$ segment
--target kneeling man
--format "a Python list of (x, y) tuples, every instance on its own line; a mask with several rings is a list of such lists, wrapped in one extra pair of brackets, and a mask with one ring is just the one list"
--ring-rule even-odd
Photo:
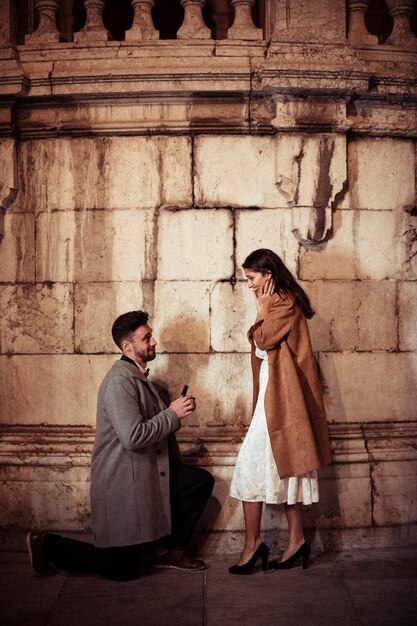
[(139, 575), (141, 544), (157, 541), (155, 566), (191, 570), (205, 569), (205, 562), (186, 556), (186, 547), (213, 489), (214, 480), (211, 474), (201, 468), (181, 464), (175, 433), (183, 420), (195, 410), (195, 399), (188, 396), (180, 396), (166, 407), (154, 385), (149, 381), (147, 364), (156, 357), (156, 343), (148, 322), (148, 313), (141, 311), (132, 311), (118, 317), (112, 327), (113, 338), (123, 354), (106, 375), (100, 387), (98, 397), (96, 435), (91, 468), (91, 500), (92, 526), (95, 539), (94, 545), (50, 533), (31, 531), (26, 535), (32, 568), (39, 574), (53, 573), (55, 568), (70, 571), (100, 574), (112, 580), (127, 580)]

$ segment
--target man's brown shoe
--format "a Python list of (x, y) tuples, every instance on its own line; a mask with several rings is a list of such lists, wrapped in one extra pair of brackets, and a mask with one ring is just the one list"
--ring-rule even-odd
[(156, 568), (170, 568), (191, 571), (200, 571), (206, 569), (206, 564), (201, 559), (194, 559), (187, 556), (184, 551), (178, 548), (175, 548), (156, 556), (155, 565)]
[(43, 576), (55, 574), (56, 570), (46, 561), (42, 551), (42, 544), (44, 536), (43, 532), (31, 531), (26, 534), (26, 542), (29, 553), (32, 570), (39, 575)]

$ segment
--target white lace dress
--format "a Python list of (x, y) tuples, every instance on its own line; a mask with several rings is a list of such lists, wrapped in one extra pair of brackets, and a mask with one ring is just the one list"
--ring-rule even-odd
[(239, 452), (231, 485), (230, 495), (242, 501), (253, 502), (261, 501), (270, 504), (293, 504), (300, 502), (307, 505), (318, 501), (319, 497), (317, 472), (313, 471), (301, 476), (282, 479), (279, 477), (272, 450), (267, 426), (264, 405), (265, 392), (268, 380), (268, 359), (267, 352), (256, 347), (256, 354), (261, 360), (259, 394), (251, 423)]

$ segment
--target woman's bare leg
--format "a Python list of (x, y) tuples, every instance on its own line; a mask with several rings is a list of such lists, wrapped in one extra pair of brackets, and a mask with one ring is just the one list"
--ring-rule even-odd
[(245, 524), (245, 544), (239, 559), (236, 565), (242, 565), (249, 561), (252, 556), (261, 542), (260, 534), (260, 530), (262, 514), (262, 502), (248, 502), (242, 501)]
[(284, 561), (291, 557), (305, 541), (302, 520), (302, 503), (298, 503), (293, 505), (285, 505), (285, 510), (289, 531), (289, 539), (288, 544), (281, 556), (280, 561)]

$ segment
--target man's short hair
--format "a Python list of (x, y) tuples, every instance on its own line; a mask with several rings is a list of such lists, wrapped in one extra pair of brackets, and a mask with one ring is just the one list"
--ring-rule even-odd
[(148, 323), (149, 317), (148, 313), (141, 310), (128, 312), (119, 316), (114, 322), (112, 328), (112, 336), (114, 341), (119, 348), (122, 349), (121, 342), (132, 334), (139, 326), (144, 326)]

